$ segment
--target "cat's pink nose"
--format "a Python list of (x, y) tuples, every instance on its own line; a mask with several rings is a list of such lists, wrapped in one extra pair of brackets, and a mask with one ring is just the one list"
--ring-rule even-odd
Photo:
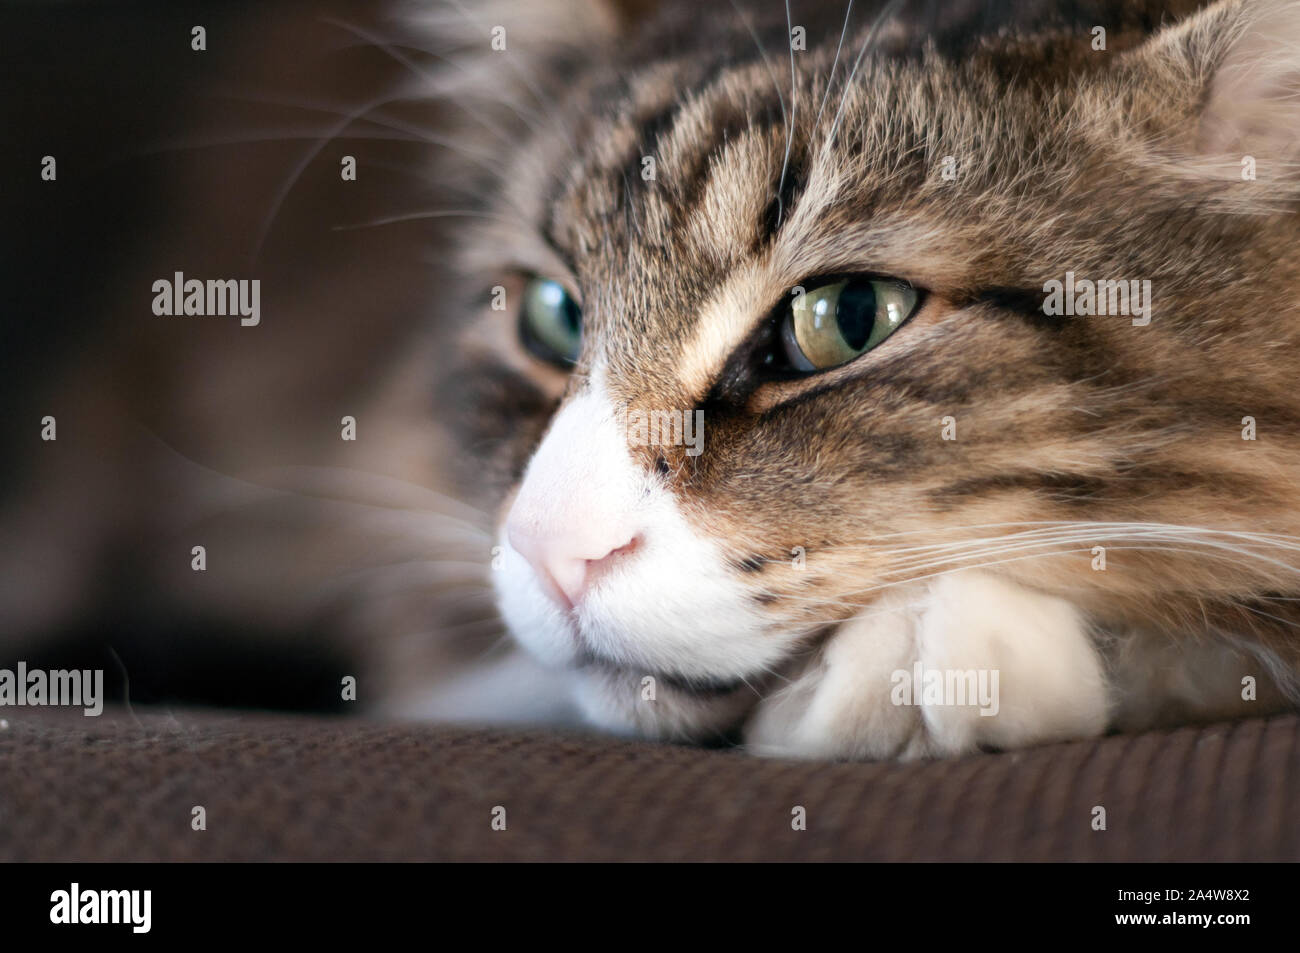
[(639, 535), (625, 528), (599, 525), (594, 519), (585, 525), (573, 525), (558, 531), (540, 531), (528, 525), (517, 516), (517, 510), (513, 508), (506, 527), (510, 544), (529, 562), (547, 594), (564, 609), (570, 610), (578, 606), (594, 580), (606, 570), (636, 550), (641, 541)]

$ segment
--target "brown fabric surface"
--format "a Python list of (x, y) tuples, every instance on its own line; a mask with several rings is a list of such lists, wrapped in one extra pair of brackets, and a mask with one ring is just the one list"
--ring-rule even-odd
[[(0, 734), (0, 860), (19, 860), (1254, 860), (1300, 860), (1300, 718), (1282, 717), (1049, 746), (1022, 752), (916, 764), (829, 764), (756, 760), (741, 754), (539, 731), (504, 731), (230, 712), (127, 713), (109, 709), (98, 720), (64, 712), (7, 708)], [(192, 806), (207, 808), (207, 831), (191, 831)], [(791, 809), (807, 808), (807, 830), (791, 830)], [(1091, 829), (1093, 806), (1106, 807), (1107, 831)], [(491, 830), (491, 811), (506, 807), (507, 831)]]

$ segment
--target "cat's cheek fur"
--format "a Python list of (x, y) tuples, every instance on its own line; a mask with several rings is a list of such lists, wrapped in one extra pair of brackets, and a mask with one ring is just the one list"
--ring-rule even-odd
[[(877, 606), (842, 626), (790, 686), (761, 703), (747, 723), (743, 739), (754, 753), (786, 757), (883, 759), (957, 755), (985, 748), (1009, 749), (1056, 740), (1097, 735), (1106, 728), (1110, 706), (1103, 663), (1080, 612), (1063, 600), (1038, 593), (986, 573), (968, 571), (894, 593)], [(912, 678), (919, 661), (922, 673), (972, 673), (992, 686), (991, 672), (997, 673), (993, 705), (969, 704), (922, 704), (914, 697), (902, 704), (896, 686)]]

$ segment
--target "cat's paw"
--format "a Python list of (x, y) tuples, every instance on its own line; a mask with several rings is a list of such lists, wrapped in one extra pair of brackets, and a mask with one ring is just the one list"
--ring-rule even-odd
[(744, 740), (749, 750), (762, 755), (811, 758), (877, 759), (956, 755), (985, 748), (1005, 749), (1100, 733), (1107, 725), (1108, 697), (1102, 662), (1079, 611), (1063, 600), (1039, 593), (990, 574), (975, 571), (950, 575), (894, 595), (841, 626), (790, 682), (761, 703), (745, 725)]

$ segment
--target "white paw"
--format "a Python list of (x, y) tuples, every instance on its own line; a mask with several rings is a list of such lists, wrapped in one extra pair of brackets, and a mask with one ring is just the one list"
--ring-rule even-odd
[(956, 755), (986, 747), (1005, 749), (1101, 733), (1107, 725), (1108, 695), (1101, 659), (1089, 637), (1081, 614), (1066, 602), (983, 572), (954, 573), (891, 595), (839, 628), (790, 684), (763, 701), (746, 724), (744, 740), (754, 753), (785, 757), (874, 759)]

